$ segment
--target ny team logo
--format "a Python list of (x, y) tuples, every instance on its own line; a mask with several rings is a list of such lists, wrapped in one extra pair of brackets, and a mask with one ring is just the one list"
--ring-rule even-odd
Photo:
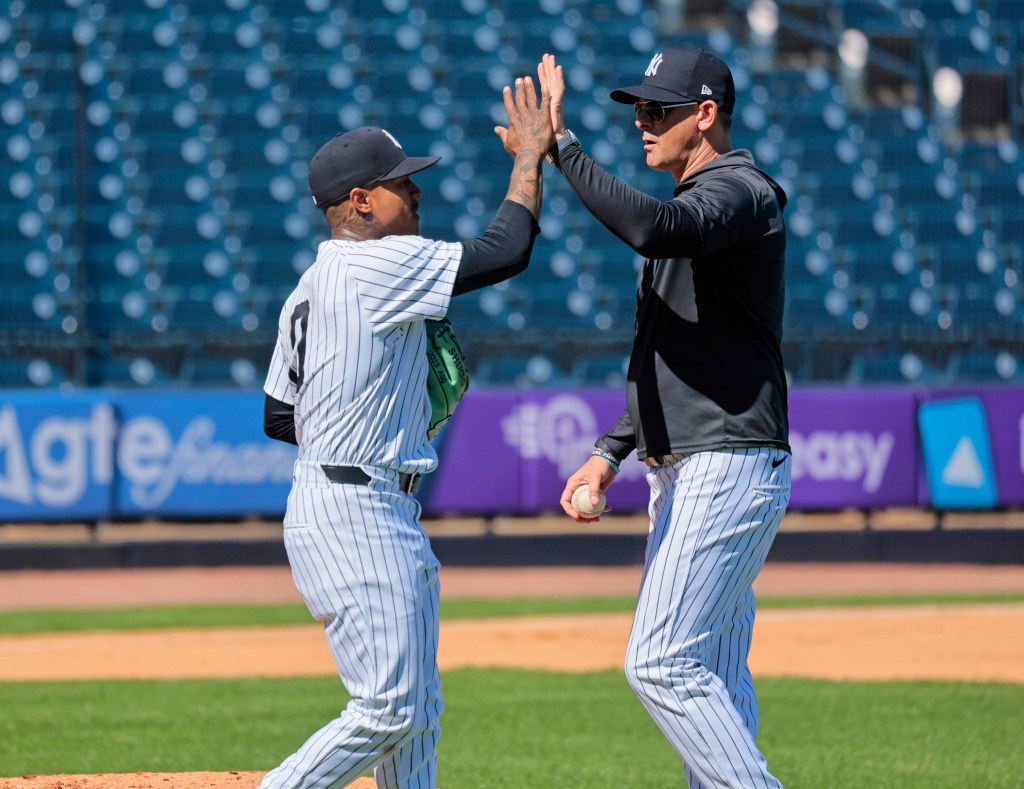
[(663, 60), (663, 56), (662, 53), (657, 53), (652, 59), (645, 72), (645, 77), (650, 77), (655, 76)]

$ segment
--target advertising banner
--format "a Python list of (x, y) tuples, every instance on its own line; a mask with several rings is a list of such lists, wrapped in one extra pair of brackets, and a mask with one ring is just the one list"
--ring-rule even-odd
[[(479, 515), (504, 513), (561, 512), (559, 501), (566, 479), (589, 458), (595, 439), (611, 425), (625, 405), (625, 394), (607, 390), (576, 390), (538, 391), (506, 389), (467, 393), (438, 444), (440, 463), (438, 471), (428, 477), (424, 509), (433, 515), (451, 512)], [(609, 500), (612, 508), (630, 511), (646, 508), (647, 492), (643, 466), (633, 456), (624, 463)]]
[[(995, 506), (1000, 507), (1024, 506), (1024, 387), (988, 387), (963, 387), (921, 390), (920, 399), (925, 404), (940, 404), (970, 398), (980, 402), (987, 434), (983, 436), (991, 452), (991, 464), (987, 463), (982, 440), (962, 435), (964, 424), (954, 423), (946, 425), (948, 431), (956, 432), (959, 439), (950, 446), (947, 454), (936, 459), (938, 478), (922, 481), (920, 500), (925, 507), (932, 502), (928, 482), (934, 488), (936, 483), (944, 486), (952, 480), (963, 495), (973, 492), (983, 501), (990, 501), (989, 489), (995, 488)], [(946, 484), (941, 478), (946, 473)]]
[(19, 392), (4, 392), (0, 405), (0, 521), (66, 521), (106, 519), (110, 514), (114, 469), (113, 450), (117, 427), (114, 409), (105, 394), (95, 392), (63, 396), (57, 392)]
[(154, 393), (119, 392), (113, 395), (121, 423), (117, 445), (118, 484), (115, 505), (118, 516), (243, 516), (283, 513), (290, 484), (296, 447), (267, 438), (262, 431), (263, 393), (170, 392)]
[[(561, 511), (558, 503), (565, 481), (588, 457), (596, 437), (611, 426), (625, 404), (624, 393), (605, 389), (549, 391), (493, 391), (468, 393), (442, 439), (440, 468), (430, 483), (425, 507), (429, 513), (460, 512), (470, 514)], [(859, 391), (824, 389), (790, 392), (791, 443), (794, 450), (792, 508), (835, 509), (846, 507), (912, 506), (916, 504), (917, 446), (914, 394), (909, 390)], [(645, 511), (649, 499), (644, 467), (633, 454), (622, 464), (621, 472), (609, 492), (609, 505), (616, 511)]]
[[(212, 391), (96, 391), (65, 395), (55, 392), (4, 392), (0, 398), (0, 522), (98, 520), (149, 517), (240, 518), (250, 516), (280, 517), (285, 509), (296, 448), (262, 435), (262, 392)], [(792, 511), (935, 505), (934, 482), (963, 491), (973, 486), (988, 496), (975, 506), (999, 506), (1024, 506), (1024, 388), (963, 388), (945, 390), (804, 388), (790, 392), (791, 441), (793, 452)], [(588, 459), (596, 437), (611, 426), (624, 406), (624, 392), (606, 389), (546, 390), (493, 389), (469, 392), (435, 444), (441, 461), (438, 470), (425, 478), (418, 497), (428, 516), (561, 513), (559, 500), (566, 478)], [(608, 497), (613, 512), (644, 512), (647, 506), (646, 467), (633, 455), (626, 459)], [(982, 416), (969, 436), (964, 419), (947, 420), (941, 407), (921, 422), (938, 436), (923, 443), (918, 422), (920, 405), (973, 397)], [(978, 428), (986, 431), (990, 454), (985, 449)], [(931, 453), (926, 474), (922, 445)]]
[(977, 391), (977, 395), (985, 406), (995, 470), (995, 479), (998, 506), (1009, 507), (1024, 505), (1024, 389), (993, 388)]
[(911, 389), (850, 390), (842, 389), (800, 389), (789, 394), (790, 440), (793, 451), (793, 477), (790, 509), (808, 509), (873, 508), (917, 505), (916, 492), (918, 461), (915, 395)]

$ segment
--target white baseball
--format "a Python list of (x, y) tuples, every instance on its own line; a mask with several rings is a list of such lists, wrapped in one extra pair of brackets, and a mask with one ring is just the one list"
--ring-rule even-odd
[(591, 519), (600, 516), (604, 511), (606, 504), (606, 498), (604, 492), (599, 492), (599, 501), (595, 508), (591, 503), (589, 486), (585, 483), (575, 489), (572, 495), (571, 500), (573, 507), (581, 517)]

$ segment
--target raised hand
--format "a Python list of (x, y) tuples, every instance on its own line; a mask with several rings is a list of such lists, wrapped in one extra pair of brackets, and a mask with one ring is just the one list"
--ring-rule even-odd
[(563, 106), (565, 91), (565, 84), (562, 66), (556, 64), (555, 55), (545, 53), (537, 68), (542, 90), (546, 88), (550, 94), (550, 109), (553, 128), (556, 136), (560, 136), (566, 132)]
[(535, 86), (531, 77), (515, 79), (515, 94), (510, 87), (503, 88), (503, 98), (505, 109), (509, 119), (509, 127), (496, 126), (494, 130), (501, 140), (506, 150), (515, 156), (524, 155), (539, 162), (551, 148), (556, 140), (551, 122), (550, 93), (542, 84), (541, 101), (538, 106)]
[(504, 104), (509, 120), (508, 128), (498, 126), (494, 129), (505, 147), (515, 158), (506, 199), (521, 204), (539, 219), (542, 200), (542, 160), (555, 143), (555, 135), (551, 124), (550, 94), (543, 86), (539, 105), (533, 81), (530, 77), (516, 79), (514, 96), (511, 88), (505, 87), (503, 91)]

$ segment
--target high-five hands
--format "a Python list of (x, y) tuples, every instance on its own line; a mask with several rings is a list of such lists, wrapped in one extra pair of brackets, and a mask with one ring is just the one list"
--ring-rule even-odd
[(540, 102), (538, 105), (535, 86), (530, 76), (515, 79), (515, 94), (507, 85), (503, 90), (504, 105), (509, 121), (509, 127), (495, 126), (494, 130), (501, 140), (506, 150), (514, 156), (523, 154), (539, 162), (553, 146), (556, 139), (552, 125), (551, 106), (551, 95), (547, 87), (542, 85)]
[(546, 89), (550, 95), (550, 109), (554, 133), (559, 137), (565, 133), (566, 129), (564, 118), (563, 104), (565, 92), (565, 84), (562, 66), (556, 64), (555, 55), (545, 53), (537, 67), (538, 75), (542, 89)]

